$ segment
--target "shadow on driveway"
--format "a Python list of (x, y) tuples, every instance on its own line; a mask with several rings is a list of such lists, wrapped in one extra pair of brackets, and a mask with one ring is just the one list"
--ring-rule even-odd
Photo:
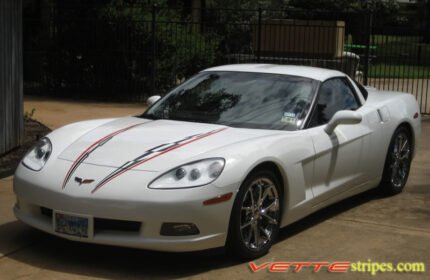
[[(45, 270), (96, 277), (109, 278), (146, 278), (157, 279), (187, 277), (214, 270), (243, 264), (234, 260), (222, 249), (216, 249), (190, 253), (170, 253), (88, 244), (70, 241), (46, 234), (30, 228), (17, 221), (13, 221), (0, 226), (0, 233), (18, 231), (18, 235), (10, 237), (12, 243), (28, 244), (6, 255), (9, 259)], [(281, 230), (278, 243), (287, 242), (289, 238), (353, 208), (357, 207), (372, 200), (382, 198), (376, 190), (371, 190), (340, 202), (317, 212), (308, 217)], [(21, 240), (31, 240), (26, 243)]]

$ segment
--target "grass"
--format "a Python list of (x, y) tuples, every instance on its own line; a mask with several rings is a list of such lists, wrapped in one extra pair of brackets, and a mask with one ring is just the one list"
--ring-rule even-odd
[(369, 77), (376, 78), (395, 78), (426, 79), (430, 79), (430, 66), (401, 65), (374, 64), (376, 65), (370, 65), (369, 72)]
[[(414, 63), (425, 60), (426, 62), (430, 63), (430, 44), (422, 43), (421, 37), (417, 36), (406, 36), (384, 35), (372, 35), (370, 44), (371, 46), (371, 55), (376, 56), (376, 58), (386, 61), (391, 60), (396, 60), (403, 61), (408, 60)], [(364, 45), (354, 43), (352, 36), (350, 34), (345, 42), (346, 49), (353, 51), (361, 52), (366, 49)]]
[[(371, 62), (369, 66), (369, 77), (374, 78), (393, 78), (426, 79), (430, 79), (430, 44), (425, 44), (421, 42), (421, 37), (415, 36), (378, 35), (372, 35), (371, 40)], [(354, 44), (352, 36), (347, 37), (346, 44), (352, 45)], [(361, 48), (357, 48), (352, 51), (362, 52)], [(363, 66), (363, 62), (359, 63)]]
[(421, 42), (421, 38), (416, 36), (403, 36), (381, 35), (373, 35), (371, 44), (376, 46), (376, 49), (372, 51), (377, 61), (385, 63), (389, 62), (392, 64), (413, 64), (430, 65), (430, 44), (425, 44)]

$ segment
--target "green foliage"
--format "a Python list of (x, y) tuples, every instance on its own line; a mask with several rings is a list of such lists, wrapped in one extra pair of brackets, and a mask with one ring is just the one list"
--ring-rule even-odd
[(263, 8), (268, 9), (272, 8), (275, 9), (287, 5), (288, 1), (289, 0), (212, 0), (214, 1), (209, 1), (208, 6), (213, 7), (220, 8), (220, 7), (224, 8), (235, 9), (256, 9), (260, 7)]
[(308, 9), (325, 10), (336, 12), (344, 11), (349, 9), (353, 7), (357, 7), (358, 6), (360, 1), (356, 0), (355, 1), (345, 0), (305, 0), (307, 1), (299, 0), (290, 0), (289, 5), (293, 7), (305, 9), (310, 10)]
[(386, 14), (398, 12), (399, 8), (399, 3), (395, 0), (371, 0), (367, 1), (355, 0), (305, 0), (307, 1), (299, 0), (290, 0), (289, 4), (293, 7), (306, 9), (310, 9), (323, 10), (335, 12), (341, 12), (353, 10), (355, 11), (366, 10), (371, 10), (377, 13), (382, 13)]
[[(63, 46), (62, 51), (50, 63), (57, 63), (61, 65), (61, 71), (50, 73), (53, 82), (61, 82), (60, 87), (70, 91), (76, 88), (84, 89), (86, 96), (99, 98), (110, 93), (116, 99), (131, 99), (128, 97), (124, 98), (124, 94), (134, 95), (139, 100), (145, 100), (150, 94), (152, 78), (152, 69), (155, 68), (155, 89), (157, 94), (164, 94), (181, 80), (214, 63), (218, 41), (217, 37), (213, 33), (200, 33), (200, 25), (191, 23), (191, 19), (182, 17), (180, 10), (155, 9), (155, 52), (153, 52), (153, 39), (152, 26), (153, 8), (132, 3), (114, 1), (79, 13), (85, 13), (81, 20), (58, 18), (60, 41), (67, 41)], [(47, 69), (56, 69), (54, 66)], [(136, 92), (127, 92), (132, 89)]]

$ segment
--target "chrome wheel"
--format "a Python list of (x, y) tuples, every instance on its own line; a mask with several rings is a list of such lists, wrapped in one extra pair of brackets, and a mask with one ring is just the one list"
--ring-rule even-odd
[(277, 189), (274, 183), (268, 178), (256, 178), (250, 185), (245, 194), (242, 201), (240, 213), (240, 231), (243, 242), (246, 247), (251, 250), (259, 250), (271, 241), (275, 230), (279, 228), (280, 207), (279, 206), (279, 197)]
[(411, 149), (410, 142), (407, 135), (403, 133), (398, 133), (395, 138), (393, 148), (391, 154), (391, 163), (390, 167), (391, 171), (391, 176), (390, 180), (393, 186), (399, 188), (403, 186), (409, 170)]
[(394, 195), (402, 192), (408, 178), (414, 147), (412, 137), (412, 133), (406, 126), (399, 126), (393, 134), (387, 152), (382, 179), (379, 187), (382, 192), (387, 195)]

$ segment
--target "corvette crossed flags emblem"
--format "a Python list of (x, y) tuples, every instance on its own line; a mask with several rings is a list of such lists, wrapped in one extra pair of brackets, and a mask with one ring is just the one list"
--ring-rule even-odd
[(83, 184), (89, 184), (95, 181), (92, 179), (83, 179), (79, 177), (75, 177), (75, 179), (74, 179), (79, 185), (80, 187)]

